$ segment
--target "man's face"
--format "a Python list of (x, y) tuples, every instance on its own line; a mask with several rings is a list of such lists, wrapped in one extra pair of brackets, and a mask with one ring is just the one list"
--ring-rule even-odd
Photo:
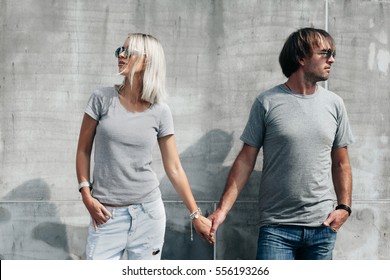
[(306, 80), (310, 81), (315, 83), (320, 81), (324, 81), (328, 79), (330, 75), (331, 66), (335, 61), (335, 52), (326, 44), (319, 46), (315, 46), (313, 49), (313, 55), (309, 58), (303, 58), (303, 68)]

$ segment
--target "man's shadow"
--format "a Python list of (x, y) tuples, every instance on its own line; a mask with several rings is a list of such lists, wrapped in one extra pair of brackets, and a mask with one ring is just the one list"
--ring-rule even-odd
[[(180, 154), (180, 158), (189, 180), (193, 194), (198, 202), (204, 201), (206, 203), (199, 203), (205, 216), (207, 216), (213, 212), (214, 208), (214, 202), (218, 202), (223, 191), (231, 165), (226, 165), (225, 161), (233, 147), (233, 135), (221, 130), (212, 130), (204, 135), (193, 145)], [(187, 210), (185, 206), (180, 207), (176, 204), (168, 202), (171, 201), (181, 201), (166, 175), (161, 181), (161, 189), (167, 212), (167, 228), (163, 253), (163, 259), (213, 259), (213, 247), (202, 240), (194, 232), (194, 242), (190, 241), (190, 225)], [(240, 195), (237, 201), (243, 201), (257, 203), (259, 180), (260, 182), (261, 172), (254, 170), (246, 186)], [(223, 232), (218, 235), (222, 239), (224, 235), (230, 235), (229, 231)], [(238, 155), (230, 155), (234, 158)], [(241, 206), (239, 209), (245, 211)]]
[[(233, 147), (233, 135), (221, 130), (218, 129), (210, 131), (203, 136), (193, 145), (180, 154), (182, 165), (188, 177), (192, 191), (196, 199), (202, 201), (219, 201), (221, 195), (224, 189), (225, 184), (232, 164), (226, 165), (225, 161), (230, 152)], [(244, 189), (240, 195), (239, 200), (253, 201), (257, 201), (259, 183), (261, 175), (261, 171), (254, 170)], [(160, 186), (164, 200), (180, 200), (166, 175), (161, 181)], [(234, 158), (238, 155), (236, 154), (230, 156)]]

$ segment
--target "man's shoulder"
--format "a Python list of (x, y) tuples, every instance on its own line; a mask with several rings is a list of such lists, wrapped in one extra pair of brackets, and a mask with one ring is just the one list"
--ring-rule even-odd
[(343, 98), (334, 92), (330, 90), (320, 86), (318, 86), (318, 90), (320, 91), (322, 97), (327, 99), (331, 102), (335, 103), (336, 104), (342, 104), (343, 102)]
[(272, 99), (277, 98), (281, 95), (284, 95), (284, 93), (281, 87), (281, 85), (277, 85), (264, 91), (259, 94), (258, 95), (256, 98), (257, 101), (262, 103)]

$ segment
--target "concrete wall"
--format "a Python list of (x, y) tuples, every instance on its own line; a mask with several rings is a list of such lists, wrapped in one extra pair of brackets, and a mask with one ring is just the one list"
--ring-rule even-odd
[[(173, 112), (179, 150), (196, 198), (206, 213), (211, 213), (223, 189), (227, 173), (241, 145), (239, 138), (255, 96), (261, 91), (285, 81), (278, 64), (278, 54), (286, 37), (297, 28), (311, 26), (327, 29), (335, 38), (337, 45), (337, 59), (328, 87), (344, 98), (357, 142), (350, 149), (354, 180), (353, 214), (339, 233), (334, 258), (339, 259), (390, 259), (390, 169), (389, 128), (390, 114), (389, 66), (390, 62), (390, 1), (368, 0), (313, 1), (305, 0), (180, 0), (141, 1), (45, 0), (0, 0), (0, 211), (0, 259), (83, 259), (88, 215), (76, 189), (75, 154), (81, 120), (87, 99), (94, 88), (121, 82), (116, 75), (115, 48), (121, 45), (129, 32), (144, 32), (154, 34), (163, 44), (167, 56), (169, 103)], [(211, 247), (197, 238), (191, 243), (187, 212), (164, 175), (159, 154), (156, 148), (154, 164), (160, 179), (168, 217), (166, 242), (163, 255), (164, 259), (254, 259), (257, 235), (256, 212), (257, 181), (261, 175), (261, 157), (249, 183), (224, 225), (219, 229), (216, 247)]]

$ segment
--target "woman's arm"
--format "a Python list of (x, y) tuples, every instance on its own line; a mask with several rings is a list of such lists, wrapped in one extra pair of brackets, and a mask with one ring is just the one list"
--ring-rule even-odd
[[(96, 130), (97, 124), (98, 122), (91, 117), (87, 114), (84, 114), (79, 136), (79, 140), (77, 149), (76, 162), (76, 170), (77, 176), (79, 183), (84, 182), (90, 182), (90, 165), (91, 153)], [(107, 216), (111, 217), (110, 212), (100, 203), (92, 197), (90, 187), (84, 187), (80, 189), (80, 191), (82, 196), (83, 202), (90, 214), (94, 222), (94, 225), (99, 224), (105, 223), (107, 220)]]
[[(177, 151), (175, 138), (174, 135), (170, 135), (163, 137), (158, 140), (163, 162), (164, 168), (167, 175), (173, 186), (180, 197), (188, 209), (190, 213), (196, 212), (198, 208), (197, 204), (193, 196), (188, 179), (184, 170), (182, 167), (180, 159)], [(209, 237), (209, 234), (211, 226), (211, 221), (204, 217), (205, 216), (200, 215), (200, 217), (193, 219), (193, 222), (195, 229), (201, 237), (207, 240), (211, 243), (213, 243), (214, 239)]]
[[(82, 182), (90, 182), (90, 161), (91, 153), (97, 125), (97, 121), (95, 120), (87, 114), (84, 114), (84, 116), (81, 127), (79, 136), (79, 140), (77, 149), (76, 162), (76, 171), (79, 183)], [(84, 187), (82, 190), (84, 194)], [(87, 194), (91, 192), (85, 192)]]

